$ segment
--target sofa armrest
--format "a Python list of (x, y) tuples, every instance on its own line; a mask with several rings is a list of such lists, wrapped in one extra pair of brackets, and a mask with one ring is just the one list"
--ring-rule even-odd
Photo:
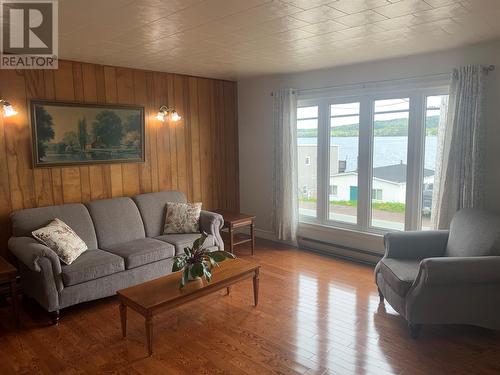
[(448, 241), (449, 231), (445, 230), (439, 230), (435, 231), (422, 231), (392, 232), (388, 233), (384, 236), (385, 252), (385, 256), (389, 258), (414, 259), (420, 259), (443, 256)]
[(445, 257), (424, 259), (420, 265), (420, 269), (419, 280), (427, 285), (450, 285), (488, 283), (500, 283), (500, 256), (483, 256), (479, 257)]
[(215, 245), (219, 247), (220, 251), (224, 249), (224, 243), (221, 236), (220, 231), (222, 228), (224, 223), (223, 216), (219, 214), (207, 211), (201, 211), (200, 216), (200, 228), (204, 233), (210, 234), (214, 236)]
[(28, 268), (33, 271), (41, 272), (41, 268), (39, 262), (39, 258), (46, 258), (50, 261), (54, 274), (61, 274), (61, 263), (56, 253), (46, 246), (40, 243), (34, 239), (29, 237), (11, 237), (8, 243), (8, 247), (11, 253)]

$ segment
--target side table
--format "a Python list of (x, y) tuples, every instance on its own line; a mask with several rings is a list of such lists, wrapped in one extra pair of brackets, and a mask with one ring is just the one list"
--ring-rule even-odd
[[(224, 222), (223, 228), (228, 230), (229, 244), (229, 250), (232, 254), (234, 251), (234, 247), (246, 243), (251, 243), (251, 254), (254, 255), (255, 241), (255, 228), (254, 224), (255, 216), (232, 212), (224, 210), (215, 210), (214, 212), (218, 213), (223, 216)], [(234, 230), (244, 227), (249, 227), (250, 231), (249, 235), (243, 234), (241, 233), (235, 234)]]
[(16, 327), (19, 327), (19, 311), (17, 293), (17, 269), (2, 257), (0, 257), (0, 283), (10, 283), (10, 288), (12, 303), (12, 307), (14, 320)]

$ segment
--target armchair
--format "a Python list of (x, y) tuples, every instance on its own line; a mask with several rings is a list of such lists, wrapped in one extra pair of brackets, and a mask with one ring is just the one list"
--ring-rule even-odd
[(457, 213), (453, 219), (449, 231), (433, 231), (389, 233), (385, 237), (385, 255), (377, 265), (375, 271), (375, 278), (381, 301), (385, 300), (408, 321), (411, 336), (417, 338), (422, 324), (470, 324), (492, 329), (500, 329), (500, 215), (475, 209), (464, 209)]

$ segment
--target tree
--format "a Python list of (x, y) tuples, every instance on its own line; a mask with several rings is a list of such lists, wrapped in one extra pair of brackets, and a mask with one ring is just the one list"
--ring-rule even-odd
[(96, 140), (99, 140), (99, 142), (107, 146), (117, 146), (121, 144), (121, 139), (123, 135), (123, 127), (121, 119), (113, 112), (108, 110), (104, 110), (96, 115), (96, 119), (93, 124), (93, 134)]
[(136, 132), (139, 133), (141, 129), (141, 118), (140, 114), (135, 114), (128, 116), (127, 120), (125, 124), (125, 131), (128, 133), (132, 132)]
[(82, 152), (86, 150), (85, 149), (87, 142), (88, 137), (87, 130), (86, 120), (84, 116), (83, 119), (78, 121), (78, 137), (80, 148)]
[(63, 143), (70, 146), (75, 146), (79, 145), (79, 142), (77, 134), (73, 131), (69, 131), (64, 133), (61, 142)]
[(53, 125), (53, 120), (51, 115), (47, 112), (43, 106), (35, 106), (36, 129), (37, 131), (37, 138), (38, 156), (39, 160), (46, 156), (46, 147), (47, 147), (45, 143), (53, 139), (55, 135), (55, 133), (52, 127)]
[(59, 143), (57, 143), (56, 149), (58, 153), (62, 154), (75, 152), (79, 147), (79, 143), (77, 134), (74, 131), (64, 132), (62, 139)]

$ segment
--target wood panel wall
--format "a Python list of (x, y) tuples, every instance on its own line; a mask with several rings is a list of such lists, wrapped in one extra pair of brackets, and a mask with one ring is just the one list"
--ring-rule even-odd
[[(202, 201), (204, 209), (221, 208), (239, 210), (237, 115), (236, 83), (181, 75), (67, 61), (59, 61), (59, 70), (0, 70), (0, 97), (11, 102), (19, 112), (15, 117), (0, 118), (0, 253), (5, 255), (7, 242), (11, 232), (9, 216), (12, 211), (26, 208), (123, 196), (130, 196), (139, 193), (166, 190), (179, 190), (185, 193), (189, 201)], [(45, 99), (75, 102), (140, 105), (145, 107), (146, 145), (145, 163), (133, 164), (104, 164), (36, 169), (32, 168), (31, 133), (29, 117), (29, 99)], [(162, 123), (154, 118), (161, 105), (174, 106), (183, 119), (176, 123)]]

